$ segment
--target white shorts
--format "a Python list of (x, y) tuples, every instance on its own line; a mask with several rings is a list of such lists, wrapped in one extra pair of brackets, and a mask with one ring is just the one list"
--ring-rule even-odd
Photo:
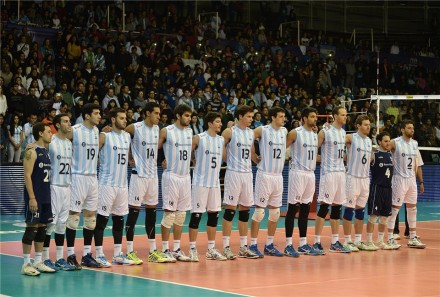
[(164, 172), (162, 176), (162, 187), (163, 209), (171, 211), (186, 211), (191, 209), (191, 179), (190, 175), (185, 176), (181, 176), (173, 174), (169, 172)]
[(344, 203), (344, 207), (353, 208), (357, 206), (362, 207), (360, 208), (365, 208), (366, 204), (368, 201), (370, 185), (370, 178), (362, 178), (353, 176), (346, 174), (346, 202)]
[(111, 214), (118, 216), (123, 216), (128, 214), (128, 188), (126, 187), (124, 188), (114, 187), (106, 185), (99, 185), (99, 190), (98, 209), (97, 211), (100, 215), (108, 217)]
[(53, 217), (53, 224), (61, 223), (62, 224), (66, 223), (68, 218), (71, 198), (71, 186), (65, 187), (58, 186), (54, 185), (50, 185), (51, 193), (51, 202)]
[(252, 206), (254, 202), (253, 195), (253, 177), (252, 172), (239, 172), (228, 170), (226, 170), (224, 181), (224, 198), (223, 200), (224, 204), (229, 205), (235, 206), (240, 205), (247, 207)]
[(191, 213), (203, 213), (207, 211), (212, 212), (217, 212), (221, 210), (221, 193), (220, 188), (210, 188), (197, 186), (193, 186), (192, 191), (192, 208)]
[(312, 202), (314, 196), (315, 190), (315, 176), (314, 172), (310, 171), (303, 171), (289, 170), (288, 189), (288, 203), (291, 204), (298, 204), (296, 203), (308, 204)]
[(264, 208), (268, 206), (271, 206), (279, 208), (282, 204), (283, 184), (283, 175), (270, 175), (258, 170), (256, 175), (255, 188), (255, 205)]
[(417, 203), (417, 186), (415, 177), (406, 178), (395, 174), (392, 178), (392, 205), (400, 206), (404, 203), (415, 204)]
[(70, 210), (76, 212), (80, 212), (83, 210), (96, 211), (98, 202), (98, 181), (96, 176), (92, 175), (86, 175), (72, 174), (72, 193), (70, 205)]
[(129, 205), (136, 206), (141, 206), (141, 204), (150, 205), (158, 205), (158, 178), (146, 178), (140, 177), (136, 174), (132, 174), (130, 180), (130, 184), (128, 197), (128, 201)]
[(345, 190), (346, 186), (346, 181), (345, 172), (330, 172), (320, 176), (318, 202), (323, 202), (323, 203), (331, 205), (331, 204), (342, 205), (346, 200)]

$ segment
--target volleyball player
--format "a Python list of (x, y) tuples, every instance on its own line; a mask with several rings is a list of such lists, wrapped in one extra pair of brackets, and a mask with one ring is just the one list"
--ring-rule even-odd
[[(71, 194), (71, 178), (72, 156), (72, 142), (67, 138), (72, 130), (69, 114), (62, 113), (55, 116), (53, 120), (53, 124), (57, 132), (53, 136), (49, 148), (49, 154), (51, 161), (53, 175), (52, 173), (50, 177), (51, 201), (52, 210), (54, 218), (52, 223), (48, 225), (43, 250), (43, 259), (45, 264), (50, 267), (67, 271), (71, 271), (76, 269), (74, 265), (69, 264), (64, 258), (64, 238), (66, 230), (66, 224), (69, 213)], [(56, 255), (56, 260), (53, 264), (49, 259), (49, 248), (51, 237), (53, 230), (55, 233)]]
[(112, 108), (109, 113), (109, 119), (112, 126), (112, 131), (107, 133), (101, 132), (99, 143), (100, 152), (99, 157), (100, 163), (98, 204), (96, 226), (94, 232), (96, 252), (96, 261), (103, 267), (109, 267), (111, 266), (104, 254), (103, 249), (103, 241), (104, 231), (107, 225), (111, 213), (112, 216), (112, 231), (114, 242), (114, 248), (112, 264), (127, 265), (133, 265), (135, 262), (125, 257), (122, 251), (122, 243), (124, 220), (124, 215), (128, 214), (128, 193), (127, 170), (130, 145), (131, 139), (129, 133), (124, 131), (127, 122), (125, 110), (121, 108)]
[(349, 253), (350, 251), (343, 247), (339, 240), (339, 227), (341, 212), (341, 206), (345, 201), (345, 187), (346, 185), (344, 160), (346, 133), (342, 126), (346, 123), (347, 113), (346, 109), (341, 106), (338, 106), (333, 109), (332, 114), (334, 120), (332, 124), (322, 129), (318, 134), (318, 147), (321, 147), (321, 160), (320, 179), (318, 201), (320, 205), (315, 223), (315, 242), (313, 247), (323, 255), (325, 254), (324, 250), (321, 243), (321, 236), (326, 216), (331, 205), (331, 211), (330, 220), (332, 236), (329, 252), (336, 252)]
[(193, 173), (192, 186), (192, 204), (191, 217), (189, 225), (190, 249), (190, 257), (192, 262), (199, 262), (196, 243), (200, 221), (204, 212), (208, 212), (207, 226), (208, 248), (206, 255), (206, 259), (211, 260), (227, 260), (227, 258), (218, 251), (215, 247), (216, 230), (219, 212), (221, 209), (221, 197), (219, 176), (222, 159), (224, 144), (224, 138), (218, 135), (222, 128), (221, 114), (213, 112), (209, 112), (204, 119), (208, 126), (207, 131), (194, 136), (192, 140), (192, 148), (195, 153), (195, 165)]
[[(180, 104), (174, 110), (176, 119), (174, 124), (166, 127), (160, 130), (159, 143), (159, 149), (163, 147), (165, 156), (166, 168), (163, 173), (162, 178), (162, 188), (164, 215), (161, 224), (163, 252), (171, 258), (173, 257), (179, 261), (189, 262), (190, 258), (181, 250), (180, 245), (182, 230), (186, 215), (186, 211), (191, 209), (191, 187), (190, 166), (192, 142), (192, 131), (189, 126), (192, 111), (190, 107), (184, 104)], [(168, 241), (171, 227), (173, 227), (173, 234), (174, 240), (173, 251), (170, 250)]]
[[(21, 270), (22, 275), (36, 276), (43, 272), (54, 272), (57, 271), (45, 265), (42, 261), (42, 254), (43, 244), (45, 237), (47, 224), (53, 221), (51, 205), (50, 184), (51, 163), (48, 151), (48, 147), (52, 137), (50, 125), (42, 123), (37, 123), (33, 128), (33, 134), (37, 146), (33, 149), (27, 149), (25, 153), (24, 164), (24, 173), (25, 185), (24, 194), (26, 227), (22, 239), (24, 263)], [(30, 256), (31, 249), (33, 242), (35, 250), (35, 259), (32, 266)]]
[(367, 242), (373, 242), (372, 235), (376, 221), (380, 215), (378, 233), (377, 248), (385, 250), (393, 250), (401, 247), (392, 237), (388, 242), (384, 242), (384, 234), (391, 211), (392, 199), (392, 191), (391, 184), (393, 173), (392, 155), (389, 151), (390, 145), (390, 134), (385, 131), (377, 135), (376, 138), (378, 144), (378, 148), (374, 153), (371, 162), (371, 183), (368, 201), (368, 210), (369, 218), (367, 224)]
[(144, 116), (144, 120), (130, 125), (124, 130), (132, 136), (131, 155), (135, 164), (130, 179), (129, 196), (129, 212), (126, 220), (127, 258), (134, 261), (138, 265), (143, 263), (134, 250), (133, 245), (135, 226), (139, 215), (139, 211), (142, 203), (145, 204), (145, 228), (148, 238), (150, 249), (148, 259), (149, 262), (163, 263), (168, 262), (175, 262), (175, 259), (169, 258), (160, 251), (157, 250), (155, 237), (156, 207), (158, 203), (158, 181), (157, 168), (159, 129), (158, 123), (160, 118), (160, 106), (154, 102), (148, 102), (141, 112)]
[[(393, 238), (393, 231), (396, 217), (402, 204), (406, 202), (410, 237), (408, 243), (408, 247), (413, 248), (418, 248), (422, 249), (427, 246), (416, 236), (417, 207), (417, 193), (416, 174), (418, 166), (417, 156), (418, 146), (417, 141), (413, 139), (414, 131), (414, 123), (410, 120), (403, 120), (400, 125), (402, 136), (391, 140), (390, 148), (393, 155), (394, 173), (392, 180), (392, 210), (390, 219), (388, 222), (388, 239)], [(420, 184), (423, 185), (423, 180), (421, 174), (417, 174)], [(424, 190), (424, 187), (420, 186), (421, 194)]]
[[(303, 109), (301, 116), (303, 122), (302, 126), (292, 130), (287, 134), (286, 147), (290, 147), (291, 158), (289, 174), (288, 189), (288, 209), (285, 220), (286, 246), (284, 251), (284, 255), (292, 257), (299, 257), (300, 254), (311, 255), (319, 255), (320, 253), (307, 243), (307, 234), (308, 216), (310, 211), (310, 207), (315, 191), (315, 176), (314, 171), (316, 167), (318, 146), (318, 139), (317, 135), (312, 128), (316, 126), (318, 111), (314, 108), (308, 107)], [(300, 242), (297, 253), (292, 243), (292, 238), (295, 216), (299, 210), (298, 226), (300, 238)]]
[[(348, 168), (346, 178), (346, 200), (344, 204), (345, 208), (343, 218), (344, 237), (345, 241), (343, 246), (352, 252), (358, 252), (359, 250), (374, 251), (378, 249), (372, 241), (362, 242), (362, 234), (364, 222), (364, 210), (368, 200), (370, 183), (370, 168), (372, 149), (372, 140), (368, 137), (370, 130), (370, 123), (368, 115), (359, 115), (356, 119), (355, 123), (357, 132), (346, 136), (347, 160)], [(354, 225), (355, 233), (354, 244), (351, 237), (351, 228), (353, 216), (355, 217)]]
[(282, 204), (283, 182), (283, 178), (282, 173), (285, 163), (286, 143), (287, 129), (283, 127), (285, 123), (285, 109), (278, 107), (274, 107), (269, 110), (269, 115), (271, 118), (271, 124), (259, 127), (254, 130), (254, 138), (259, 141), (260, 160), (258, 163), (258, 170), (256, 175), (255, 198), (255, 209), (252, 217), (251, 230), (251, 244), (249, 248), (261, 258), (263, 254), (258, 250), (257, 241), (260, 223), (263, 219), (265, 214), (265, 208), (269, 208), (268, 225), (268, 234), (264, 251), (264, 255), (278, 256), (284, 255), (275, 247), (273, 242), (278, 220), (280, 216), (280, 208)]
[(235, 112), (236, 125), (225, 129), (222, 134), (225, 145), (223, 152), (223, 160), (227, 162), (227, 167), (224, 182), (224, 198), (225, 210), (222, 222), (223, 246), (223, 255), (232, 261), (237, 257), (230, 248), (230, 238), (232, 227), (232, 222), (238, 205), (239, 218), (238, 216), (238, 226), (240, 238), (240, 247), (238, 257), (254, 259), (259, 257), (249, 249), (247, 244), (248, 232), (249, 209), (253, 204), (253, 186), (252, 163), (251, 159), (254, 148), (254, 133), (249, 127), (253, 120), (253, 108), (244, 105), (237, 108)]
[(84, 246), (81, 264), (90, 267), (102, 267), (92, 256), (91, 247), (96, 221), (95, 215), (97, 210), (98, 196), (97, 166), (99, 147), (99, 132), (97, 127), (101, 118), (99, 105), (89, 103), (84, 105), (82, 111), (83, 123), (72, 126), (72, 146), (73, 150), (72, 167), (72, 192), (69, 215), (67, 221), (66, 236), (67, 246), (68, 262), (76, 267), (76, 269), (81, 269), (81, 265), (77, 261), (74, 249), (76, 230), (79, 224), (81, 211), (83, 211), (84, 217), (83, 235), (84, 239)]

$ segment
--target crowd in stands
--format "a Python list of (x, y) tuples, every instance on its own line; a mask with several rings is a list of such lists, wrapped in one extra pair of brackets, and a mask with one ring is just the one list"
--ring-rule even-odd
[[(134, 9), (127, 11), (126, 32), (121, 31), (121, 9), (112, 5), (110, 16), (111, 29), (107, 27), (106, 4), (99, 2), (56, 1), (36, 2), (23, 2), (21, 22), (33, 24), (47, 28), (47, 36), (40, 42), (30, 26), (2, 26), (1, 43), (0, 104), (0, 146), (1, 162), (19, 162), (22, 147), (33, 140), (31, 130), (34, 122), (43, 121), (50, 123), (57, 113), (70, 113), (73, 124), (82, 122), (81, 107), (88, 102), (98, 103), (102, 108), (102, 114), (107, 115), (111, 107), (120, 106), (126, 110), (128, 124), (142, 120), (140, 111), (148, 101), (157, 101), (162, 109), (160, 128), (172, 123), (174, 106), (188, 104), (194, 111), (190, 127), (198, 134), (204, 129), (203, 116), (209, 111), (219, 111), (223, 116), (224, 129), (232, 119), (237, 106), (245, 104), (255, 107), (254, 128), (270, 122), (268, 111), (272, 106), (282, 106), (287, 112), (286, 128), (290, 129), (299, 126), (301, 110), (307, 106), (314, 106), (321, 115), (329, 115), (332, 108), (344, 101), (349, 113), (345, 129), (353, 132), (355, 117), (360, 113), (367, 113), (370, 117), (373, 136), (377, 131), (388, 130), (394, 138), (399, 134), (398, 124), (403, 119), (413, 119), (416, 127), (415, 138), (421, 146), (440, 146), (440, 124), (439, 101), (420, 101), (414, 100), (381, 102), (378, 122), (376, 116), (378, 107), (376, 101), (356, 99), (368, 98), (378, 90), (380, 95), (424, 94), (429, 95), (440, 94), (440, 71), (421, 62), (415, 65), (401, 63), (393, 64), (382, 58), (380, 64), (380, 85), (376, 83), (376, 53), (372, 52), (362, 42), (353, 47), (342, 34), (331, 36), (319, 32), (307, 31), (303, 36), (306, 45), (300, 49), (294, 37), (280, 38), (276, 31), (266, 29), (266, 21), (244, 23), (239, 13), (219, 13), (219, 19), (207, 15), (199, 21), (181, 14), (180, 3), (166, 2), (168, 6), (164, 14), (159, 14), (145, 2), (135, 4)], [(335, 55), (322, 55), (319, 48), (323, 45), (330, 45), (350, 53), (348, 58)], [(291, 8), (284, 7), (282, 19), (295, 18)], [(13, 12), (2, 9), (2, 21), (13, 19)], [(393, 43), (387, 52), (400, 53), (398, 45)], [(240, 12), (240, 2), (235, 0), (233, 12)], [(429, 49), (430, 55), (439, 58), (437, 49)], [(331, 118), (322, 116), (319, 121), (320, 126)], [(430, 162), (428, 153), (425, 162)]]

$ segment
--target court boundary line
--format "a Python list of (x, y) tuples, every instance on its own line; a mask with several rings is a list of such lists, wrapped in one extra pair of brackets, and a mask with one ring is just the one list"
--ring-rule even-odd
[[(178, 283), (176, 282), (161, 280), (138, 276), (134, 276), (132, 275), (109, 271), (95, 269), (91, 269), (86, 267), (81, 268), (89, 271), (93, 271), (102, 273), (113, 274), (121, 276), (130, 277), (134, 278), (147, 280), (157, 282), (168, 284), (170, 284), (187, 287), (216, 292), (229, 294), (233, 294), (237, 296), (240, 296), (249, 297), (253, 295), (246, 295), (238, 293), (225, 291), (220, 290), (211, 288), (203, 287), (192, 285)], [(22, 256), (14, 255), (9, 254), (0, 252), (0, 255), (10, 256), (12, 257), (19, 258), (23, 258)]]

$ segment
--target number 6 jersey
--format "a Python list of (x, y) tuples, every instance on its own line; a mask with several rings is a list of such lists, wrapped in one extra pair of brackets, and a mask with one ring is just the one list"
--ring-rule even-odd
[(350, 147), (347, 150), (347, 160), (348, 168), (347, 173), (352, 176), (362, 178), (368, 178), (370, 171), (370, 164), (372, 148), (372, 141), (368, 136), (364, 137), (357, 133), (352, 134), (352, 139)]
[(55, 134), (52, 137), (51, 143), (49, 145), (49, 153), (52, 164), (52, 171), (50, 183), (57, 186), (66, 187), (70, 186), (71, 182), (72, 151), (72, 145), (71, 141), (66, 138), (62, 139)]
[(97, 166), (99, 146), (99, 131), (97, 127), (89, 128), (82, 124), (78, 124), (73, 126), (72, 125), (73, 139), (72, 143), (73, 153), (73, 161), (72, 174), (91, 175), (97, 175)]

